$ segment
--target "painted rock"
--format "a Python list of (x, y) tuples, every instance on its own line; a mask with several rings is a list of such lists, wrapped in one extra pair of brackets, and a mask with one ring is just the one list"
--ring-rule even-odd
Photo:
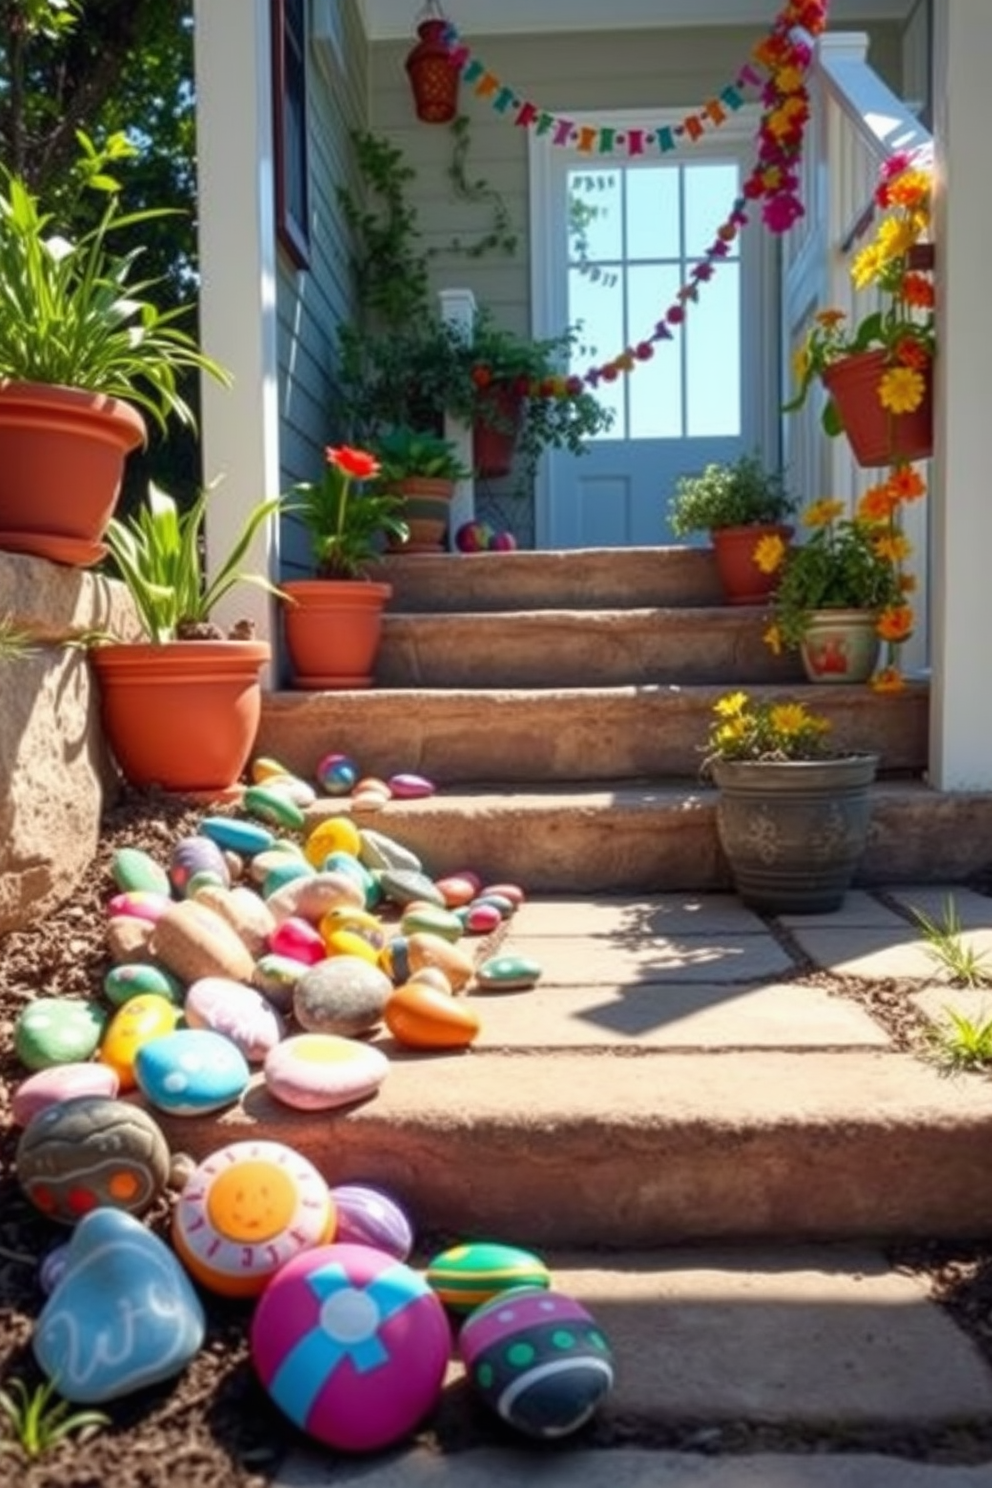
[(370, 912), (350, 906), (339, 906), (329, 911), (320, 921), (318, 928), (326, 944), (329, 937), (344, 931), (363, 940), (377, 951), (382, 949), (388, 938), (387, 931), (379, 919)]
[(391, 791), (386, 781), (382, 778), (371, 776), (365, 776), (356, 781), (352, 794), (352, 806), (355, 798), (364, 794), (382, 797), (382, 804), (386, 804), (391, 798)]
[(232, 851), (244, 857), (251, 857), (272, 847), (274, 835), (268, 828), (256, 822), (231, 817), (217, 816), (207, 816), (200, 821), (198, 830), (200, 835), (210, 838), (223, 850)]
[(285, 795), (293, 805), (304, 811), (314, 804), (317, 799), (317, 793), (312, 785), (298, 777), (287, 772), (272, 774), (264, 783), (269, 791)]
[(490, 891), (485, 893), (480, 893), (473, 902), (477, 905), (483, 905), (497, 909), (502, 919), (509, 919), (515, 911), (517, 906), (513, 900), (505, 896)]
[(114, 964), (126, 964), (146, 958), (150, 955), (149, 946), (155, 927), (151, 922), (127, 916), (118, 916), (108, 920), (106, 930), (106, 944), (109, 957)]
[(435, 793), (436, 787), (431, 781), (424, 777), (413, 773), (402, 773), (391, 776), (386, 783), (393, 797), (397, 799), (413, 799), (429, 797)]
[(72, 1225), (98, 1205), (110, 1205), (137, 1214), (145, 1212), (164, 1189), (169, 1173), (169, 1149), (160, 1127), (148, 1113), (123, 1101), (102, 1097), (80, 1096), (46, 1108), (29, 1123), (18, 1142), (15, 1165), (20, 1185), (33, 1204), (49, 1218)]
[(98, 1047), (108, 1016), (97, 1004), (82, 999), (40, 997), (27, 1004), (19, 1014), (14, 1024), (14, 1046), (18, 1057), (29, 1070), (39, 1070), (53, 1065), (84, 1062), (92, 1057)]
[(474, 970), (472, 959), (466, 952), (440, 937), (423, 933), (418, 933), (407, 937), (399, 936), (389, 941), (380, 954), (381, 965), (396, 985), (409, 981), (414, 973), (428, 966), (438, 967), (444, 972), (454, 991), (458, 991), (468, 985)]
[(328, 753), (317, 764), (316, 777), (318, 782), (327, 794), (335, 796), (346, 795), (350, 793), (360, 774), (359, 766), (349, 756), (339, 753)]
[(425, 985), (448, 995), (453, 995), (453, 989), (447, 976), (439, 967), (431, 966), (425, 966), (413, 972), (405, 985)]
[(430, 1260), (426, 1272), (427, 1280), (445, 1305), (458, 1312), (467, 1312), (512, 1288), (523, 1287), (550, 1288), (550, 1275), (543, 1261), (535, 1255), (520, 1248), (494, 1242), (469, 1242), (447, 1249)]
[(283, 829), (300, 830), (304, 827), (304, 815), (302, 810), (289, 795), (268, 782), (264, 784), (250, 785), (245, 789), (242, 800), (243, 809), (251, 817)]
[(319, 870), (323, 867), (328, 856), (333, 853), (344, 852), (357, 859), (361, 841), (359, 829), (348, 815), (336, 815), (320, 821), (309, 834), (304, 844), (304, 851), (307, 861)]
[(267, 954), (257, 961), (252, 983), (267, 999), (278, 1012), (285, 1013), (291, 1010), (293, 991), (298, 980), (307, 969), (306, 964), (285, 956)]
[(360, 861), (370, 870), (404, 870), (417, 873), (423, 873), (423, 866), (419, 857), (409, 849), (389, 837), (370, 828), (363, 828), (361, 834)]
[(267, 905), (278, 923), (292, 916), (299, 916), (316, 925), (327, 912), (338, 905), (351, 905), (358, 908), (365, 908), (365, 895), (361, 886), (352, 875), (340, 872), (319, 871), (307, 877), (300, 877), (286, 884), (267, 898)]
[(309, 969), (296, 984), (293, 995), (293, 1013), (300, 1027), (306, 1031), (336, 1034), (351, 1038), (370, 1033), (381, 1023), (384, 1009), (393, 989), (389, 977), (377, 966), (359, 956), (339, 955), (325, 960)]
[(210, 884), (197, 889), (193, 895), (196, 901), (212, 910), (228, 923), (254, 958), (266, 952), (270, 937), (275, 927), (275, 920), (264, 900), (251, 888), (245, 885), (236, 885), (228, 890), (219, 885)]
[(492, 904), (481, 902), (472, 902), (459, 911), (460, 921), (465, 931), (471, 934), (491, 934), (499, 925), (503, 918), (499, 908)]
[(46, 1296), (50, 1295), (62, 1279), (65, 1273), (70, 1248), (68, 1241), (54, 1247), (43, 1257), (39, 1267), (38, 1278), (40, 1287)]
[(407, 906), (401, 920), (400, 929), (402, 935), (407, 936), (421, 932), (437, 935), (453, 943), (460, 939), (463, 932), (462, 922), (454, 913), (445, 908), (433, 904), (421, 905)]
[(287, 861), (293, 861), (300, 865), (305, 874), (313, 871), (305, 858), (299, 845), (291, 839), (275, 838), (272, 843), (271, 847), (255, 855), (248, 864), (248, 875), (256, 885), (261, 886), (270, 872)]
[(366, 786), (362, 788), (356, 787), (351, 798), (352, 811), (356, 816), (379, 811), (390, 801), (390, 795), (385, 785), (381, 790)]
[(61, 1397), (75, 1404), (95, 1404), (111, 1401), (180, 1373), (203, 1346), (206, 1328), (203, 1308), (182, 1268), (167, 1245), (132, 1216), (113, 1209), (99, 1209), (81, 1219), (70, 1242), (61, 1279), (42, 1310), (31, 1340), (35, 1358)]
[(111, 866), (112, 876), (120, 891), (146, 891), (169, 897), (171, 890), (168, 872), (145, 851), (133, 848), (122, 848), (115, 852)]
[(380, 936), (378, 946), (355, 931), (343, 928), (324, 930), (322, 920), (320, 933), (325, 947), (327, 957), (356, 957), (377, 966), (379, 951), (385, 942), (385, 935)]
[(301, 1253), (327, 1242), (335, 1232), (335, 1207), (325, 1182), (313, 1164), (283, 1144), (268, 1141), (244, 1141), (220, 1148), (192, 1172), (173, 1213), (172, 1236), (175, 1249), (191, 1275), (213, 1291), (231, 1297), (258, 1296), (279, 1268)]
[(270, 1002), (255, 988), (221, 978), (204, 978), (190, 985), (185, 1004), (185, 1021), (190, 1028), (208, 1029), (229, 1039), (241, 1052), (249, 1063), (260, 1063), (284, 1034), (283, 1022)]
[(127, 916), (155, 923), (173, 903), (171, 896), (144, 890), (129, 890), (113, 895), (107, 904), (107, 914), (112, 917)]
[(459, 1335), (458, 1350), (470, 1381), (486, 1404), (510, 1425), (530, 1437), (557, 1440), (576, 1431), (590, 1419), (613, 1386), (614, 1370), (610, 1345), (590, 1314), (577, 1301), (554, 1291), (523, 1290), (493, 1301), (475, 1311), (466, 1321)]
[(525, 892), (519, 885), (511, 883), (498, 883), (482, 886), (477, 897), (484, 898), (494, 897), (498, 899), (508, 900), (515, 910), (525, 901)]
[(314, 876), (315, 870), (303, 859), (296, 860), (284, 854), (281, 861), (273, 865), (266, 874), (261, 886), (262, 897), (267, 900), (286, 885), (299, 878)]
[(404, 869), (384, 869), (379, 872), (379, 880), (384, 898), (389, 902), (402, 908), (412, 903), (427, 904), (444, 909), (443, 896), (434, 884), (432, 880), (422, 873)]
[(288, 773), (286, 767), (279, 761), (272, 757), (260, 756), (252, 760), (249, 772), (251, 780), (255, 783), (262, 783), (273, 776), (279, 776)]
[(144, 994), (152, 994), (164, 997), (177, 1004), (181, 1003), (183, 995), (183, 986), (173, 975), (161, 968), (148, 963), (126, 963), (111, 968), (103, 980), (103, 991), (109, 1002), (117, 1009), (132, 998)]
[(381, 1050), (361, 1042), (330, 1034), (306, 1033), (286, 1038), (270, 1052), (264, 1063), (265, 1084), (272, 1095), (285, 1104), (297, 1109), (310, 1110), (330, 1109), (365, 1099), (376, 1092), (388, 1073), (388, 1060)]
[(273, 1401), (303, 1432), (343, 1452), (378, 1451), (407, 1436), (439, 1402), (451, 1345), (450, 1328), (442, 1306), (421, 1276), (402, 1262), (365, 1245), (331, 1244), (306, 1252), (282, 1267), (261, 1296), (252, 1319), (250, 1343), (255, 1369)]
[(172, 849), (168, 873), (171, 886), (176, 894), (182, 896), (186, 894), (190, 880), (196, 875), (207, 873), (226, 887), (230, 885), (230, 871), (221, 847), (207, 836), (193, 835), (179, 840)]
[(113, 1098), (118, 1094), (119, 1084), (116, 1072), (106, 1066), (92, 1060), (86, 1062), (53, 1066), (38, 1071), (19, 1084), (11, 1095), (11, 1112), (14, 1123), (25, 1128), (35, 1116), (52, 1105), (82, 1096)]
[(143, 1094), (155, 1107), (174, 1115), (197, 1115), (224, 1107), (239, 1099), (249, 1081), (249, 1068), (244, 1056), (232, 1042), (220, 1034), (203, 1029), (180, 1029), (143, 1046), (138, 1052), (135, 1062), (135, 1078)]
[(381, 890), (375, 875), (360, 862), (358, 858), (344, 851), (333, 851), (324, 861), (323, 872), (341, 872), (351, 877), (362, 889), (366, 909), (371, 909), (381, 898)]
[(268, 939), (269, 952), (288, 957), (310, 966), (324, 959), (327, 953), (323, 939), (318, 930), (307, 919), (294, 915), (286, 918), (276, 925)]
[(459, 999), (421, 983), (409, 982), (395, 989), (386, 1004), (384, 1016), (387, 1028), (399, 1043), (409, 1048), (426, 1049), (450, 1049), (467, 1047), (479, 1036), (481, 1024), (478, 1015), (466, 999)]
[(450, 875), (436, 881), (435, 886), (442, 895), (446, 908), (455, 909), (468, 904), (476, 897), (479, 891), (480, 882), (477, 877), (464, 874)]
[(406, 1260), (412, 1251), (414, 1239), (412, 1226), (406, 1213), (391, 1196), (373, 1187), (361, 1184), (348, 1184), (331, 1187), (331, 1193), (336, 1215), (334, 1238), (336, 1242), (362, 1244), (390, 1255), (399, 1260)]
[(204, 976), (223, 976), (240, 981), (250, 982), (254, 968), (254, 959), (236, 931), (217, 913), (193, 898), (174, 905), (154, 926), (149, 945), (151, 955), (187, 985)]
[(108, 1025), (100, 1046), (100, 1060), (116, 1072), (122, 1090), (133, 1090), (136, 1084), (135, 1063), (139, 1049), (149, 1042), (172, 1032), (176, 1027), (181, 1015), (181, 1009), (169, 999), (155, 994), (142, 994), (127, 1001), (115, 1012)]
[(542, 969), (538, 963), (527, 957), (508, 952), (491, 957), (481, 963), (476, 972), (477, 984), (480, 990), (504, 991), (528, 989), (534, 986), (542, 974)]

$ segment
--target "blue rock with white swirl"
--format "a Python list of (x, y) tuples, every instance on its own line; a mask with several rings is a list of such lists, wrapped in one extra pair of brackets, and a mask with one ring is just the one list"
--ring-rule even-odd
[(152, 1040), (139, 1049), (135, 1059), (134, 1072), (137, 1085), (149, 1101), (160, 1110), (176, 1115), (197, 1115), (224, 1107), (237, 1100), (249, 1082), (250, 1072), (246, 1058), (231, 1040), (219, 1033), (204, 1029), (180, 1029)]
[(203, 1307), (181, 1265), (167, 1245), (126, 1212), (102, 1206), (88, 1213), (78, 1224), (63, 1257), (60, 1276), (39, 1317), (32, 1339), (34, 1357), (59, 1394), (70, 1403), (89, 1405), (110, 1401), (179, 1374), (199, 1351), (206, 1335)]

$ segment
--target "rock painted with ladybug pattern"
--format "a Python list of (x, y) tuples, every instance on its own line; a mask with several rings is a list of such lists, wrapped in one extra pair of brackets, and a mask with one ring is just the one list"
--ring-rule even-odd
[(19, 1141), (16, 1153), (17, 1178), (28, 1199), (47, 1217), (71, 1226), (97, 1206), (111, 1206), (139, 1215), (146, 1211), (167, 1185), (170, 1169), (169, 1147), (159, 1126), (147, 1112), (122, 1101), (100, 1096), (79, 1096), (47, 1107), (29, 1122)]

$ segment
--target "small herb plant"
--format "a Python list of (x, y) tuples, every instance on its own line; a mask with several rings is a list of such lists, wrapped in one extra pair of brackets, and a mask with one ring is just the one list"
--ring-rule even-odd
[(0, 1390), (0, 1412), (13, 1432), (15, 1442), (0, 1440), (0, 1454), (21, 1453), (30, 1460), (38, 1459), (65, 1439), (75, 1435), (79, 1444), (110, 1423), (110, 1418), (100, 1411), (84, 1410), (69, 1414), (70, 1403), (56, 1396), (53, 1382), (48, 1380), (31, 1392), (21, 1379), (9, 1380), (8, 1387)]
[(955, 1072), (988, 1068), (992, 1063), (992, 1016), (983, 1015), (976, 1021), (948, 1007), (943, 1010), (946, 1021), (942, 1024), (933, 1026), (928, 1032), (927, 1039), (934, 1060), (948, 1071)]
[(375, 442), (374, 453), (380, 464), (378, 483), (385, 490), (411, 477), (456, 481), (468, 475), (459, 458), (453, 443), (433, 434), (401, 426), (387, 432)]
[(680, 477), (669, 503), (670, 524), (674, 533), (681, 536), (723, 528), (757, 525), (778, 525), (786, 523), (795, 506), (794, 499), (787, 490), (783, 472), (765, 468), (757, 453), (741, 455), (736, 461), (727, 464), (711, 463), (699, 474)]
[(210, 490), (203, 490), (188, 511), (181, 513), (172, 497), (151, 483), (146, 504), (128, 519), (111, 518), (105, 538), (120, 574), (133, 599), (149, 640), (160, 645), (179, 639), (221, 639), (224, 633), (209, 620), (212, 610), (222, 597), (241, 582), (253, 584), (279, 597), (280, 591), (261, 575), (243, 572), (239, 567), (259, 526), (282, 505), (278, 497), (259, 504), (250, 512), (230, 553), (208, 583), (204, 569), (202, 528)]
[(326, 447), (324, 472), (321, 481), (297, 483), (284, 499), (286, 513), (298, 515), (310, 534), (312, 551), (319, 576), (331, 579), (360, 579), (379, 554), (384, 537), (403, 543), (409, 539), (409, 527), (401, 515), (405, 500), (391, 491), (379, 490), (374, 484), (381, 472), (380, 462), (369, 452), (346, 447)]
[(947, 972), (953, 985), (974, 988), (992, 985), (992, 967), (988, 967), (988, 956), (965, 942), (961, 920), (952, 895), (945, 899), (942, 919), (936, 920), (916, 908), (911, 909), (913, 916), (927, 943), (927, 954)]
[(736, 691), (719, 698), (713, 708), (714, 717), (705, 749), (704, 769), (716, 760), (769, 762), (814, 760), (830, 757), (830, 720), (809, 711), (804, 704), (793, 701), (754, 700), (744, 691)]

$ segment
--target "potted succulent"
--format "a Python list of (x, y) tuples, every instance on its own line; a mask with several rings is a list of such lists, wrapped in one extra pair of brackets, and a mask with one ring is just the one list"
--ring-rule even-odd
[(152, 295), (158, 281), (140, 278), (140, 248), (118, 249), (111, 245), (118, 234), (166, 213), (164, 208), (125, 213), (106, 166), (134, 149), (116, 135), (101, 151), (82, 135), (83, 156), (76, 170), (80, 192), (89, 185), (104, 191), (107, 201), (95, 225), (74, 238), (60, 228), (19, 175), (0, 166), (0, 477), (0, 547), (77, 565), (95, 564), (104, 554), (103, 537), (116, 501), (126, 454), (146, 440), (148, 416), (164, 429), (170, 417), (192, 423), (192, 413), (180, 386), (187, 372), (207, 372), (225, 382), (228, 377), (183, 328), (184, 307), (160, 311)]
[(932, 246), (923, 240), (929, 231), (932, 183), (930, 161), (901, 154), (884, 163), (874, 200), (882, 212), (874, 239), (857, 253), (850, 272), (856, 289), (876, 288), (880, 303), (853, 326), (843, 310), (820, 310), (794, 360), (798, 391), (783, 411), (795, 411), (803, 405), (814, 382), (821, 381), (829, 394), (821, 416), (827, 434), (846, 433), (857, 462), (864, 467), (900, 464), (928, 458), (932, 452), (932, 364), (936, 348)]
[(260, 670), (270, 657), (269, 643), (256, 640), (250, 622), (241, 622), (227, 635), (209, 619), (214, 605), (240, 582), (253, 583), (277, 595), (281, 592), (262, 576), (239, 569), (257, 528), (280, 508), (279, 498), (261, 503), (250, 512), (231, 551), (207, 581), (203, 568), (203, 525), (209, 493), (202, 491), (188, 511), (180, 512), (172, 497), (152, 484), (144, 507), (127, 519), (110, 518), (106, 538), (114, 563), (134, 602), (144, 638), (136, 641), (97, 637), (90, 653), (100, 689), (102, 722), (110, 747), (126, 778), (136, 786), (221, 795), (236, 785), (253, 745), (261, 711)]
[(284, 631), (295, 687), (328, 690), (371, 687), (381, 633), (382, 612), (392, 593), (390, 584), (372, 581), (367, 574), (388, 539), (404, 541), (410, 532), (402, 516), (403, 497), (377, 486), (381, 465), (371, 453), (353, 447), (326, 447), (325, 466), (320, 481), (296, 483), (283, 499), (286, 514), (298, 516), (309, 533), (316, 574), (314, 578), (284, 582)]
[(791, 699), (760, 699), (738, 690), (716, 701), (702, 768), (718, 788), (716, 817), (719, 840), (738, 892), (745, 905), (769, 913), (824, 913), (840, 908), (865, 846), (870, 817), (869, 788), (875, 777), (879, 756), (837, 748), (831, 741), (831, 721)]
[(379, 461), (380, 470), (377, 483), (380, 489), (402, 497), (401, 513), (408, 528), (408, 538), (392, 538), (388, 545), (391, 551), (409, 553), (442, 551), (448, 526), (449, 510), (457, 482), (469, 474), (460, 461), (453, 443), (437, 435), (400, 426), (387, 432), (376, 441), (374, 452)]
[(913, 626), (902, 563), (911, 551), (898, 523), (898, 507), (889, 505), (888, 514), (880, 517), (870, 492), (855, 517), (846, 516), (844, 502), (824, 499), (809, 506), (801, 518), (808, 535), (805, 541), (789, 547), (770, 537), (756, 545), (755, 561), (777, 584), (772, 599), (773, 619), (765, 638), (773, 650), (799, 649), (808, 680), (827, 682), (865, 682), (875, 673), (882, 639), (894, 645), (908, 638)]
[(774, 580), (755, 563), (755, 542), (762, 536), (775, 536), (784, 544), (792, 537), (792, 528), (786, 521), (796, 506), (780, 471), (766, 469), (757, 453), (744, 454), (732, 463), (711, 463), (699, 474), (680, 477), (669, 503), (669, 521), (676, 536), (687, 536), (696, 532), (708, 532), (715, 553), (717, 568), (727, 604), (756, 604), (766, 602)]

